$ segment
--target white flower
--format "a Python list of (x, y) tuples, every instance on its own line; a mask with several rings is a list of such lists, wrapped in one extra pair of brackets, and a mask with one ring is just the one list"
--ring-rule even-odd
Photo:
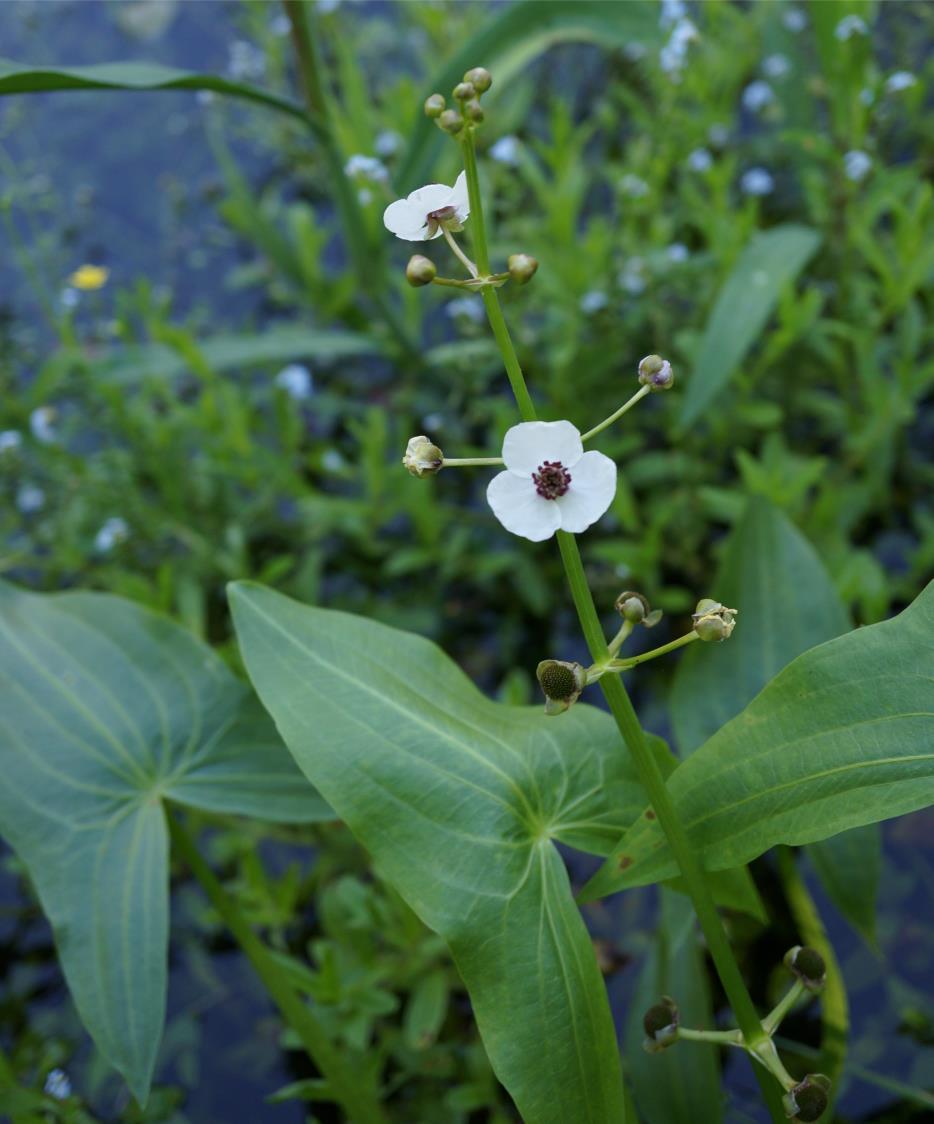
[(548, 539), (559, 529), (575, 533), (583, 532), (606, 512), (616, 492), (617, 470), (613, 461), (598, 451), (584, 452), (579, 431), (568, 421), (519, 423), (505, 434), (502, 456), (507, 468), (491, 481), (487, 490), (487, 499), (496, 517), (508, 531), (536, 542)]
[(24, 483), (19, 488), (16, 494), (16, 504), (19, 511), (24, 514), (31, 514), (36, 512), (44, 506), (45, 500), (45, 493), (40, 487), (30, 483)]
[(373, 182), (387, 182), (389, 177), (388, 170), (381, 160), (374, 157), (362, 154), (356, 154), (349, 157), (344, 167), (345, 174), (350, 177), (360, 176)]
[(887, 93), (894, 93), (902, 91), (913, 86), (917, 83), (917, 79), (915, 75), (909, 71), (901, 70), (893, 73), (885, 82), (885, 89)]
[(497, 162), (509, 166), (516, 166), (519, 161), (519, 156), (521, 149), (521, 143), (515, 135), (505, 135), (495, 142), (489, 150), (490, 157)]
[(775, 53), (766, 57), (763, 61), (763, 72), (768, 78), (775, 79), (779, 79), (787, 75), (791, 67), (790, 61), (786, 55), (779, 53)]
[(850, 150), (843, 157), (846, 177), (852, 181), (858, 182), (865, 178), (871, 169), (872, 165), (871, 157), (866, 152), (859, 150)]
[(452, 188), (442, 184), (429, 184), (390, 204), (384, 211), (383, 220), (387, 229), (401, 239), (409, 241), (431, 240), (441, 235), (443, 225), (452, 230), (460, 230), (469, 214), (469, 203), (465, 172), (461, 172)]
[(785, 28), (793, 32), (801, 32), (805, 28), (807, 21), (804, 12), (796, 8), (790, 8), (785, 11), (782, 18), (782, 22)]
[(36, 440), (46, 444), (56, 442), (56, 433), (54, 423), (56, 412), (52, 406), (41, 406), (31, 412), (29, 422), (31, 431)]
[(17, 430), (7, 430), (0, 432), (0, 455), (4, 454), (8, 452), (18, 450), (22, 444), (22, 436)]
[(862, 35), (868, 35), (868, 28), (866, 23), (862, 18), (854, 14), (846, 16), (838, 22), (835, 28), (834, 34), (837, 39), (841, 41), (845, 41), (857, 34)]
[(125, 520), (118, 516), (107, 519), (95, 535), (94, 546), (95, 550), (100, 553), (107, 553), (121, 542), (125, 541), (129, 534), (129, 527)]
[(49, 1073), (44, 1084), (44, 1092), (55, 1099), (64, 1100), (71, 1096), (72, 1090), (72, 1084), (67, 1074), (61, 1068), (54, 1068)]
[(277, 373), (274, 379), (275, 385), (282, 389), (293, 399), (298, 401), (306, 399), (312, 396), (314, 389), (313, 377), (307, 367), (300, 364), (289, 364)]
[(705, 148), (697, 148), (690, 153), (687, 158), (688, 167), (693, 171), (701, 173), (708, 171), (713, 165), (713, 159), (711, 153)]
[(751, 112), (759, 112), (774, 100), (774, 93), (771, 87), (766, 81), (756, 80), (748, 85), (744, 90), (742, 96), (742, 105)]
[(765, 168), (755, 167), (745, 172), (740, 179), (740, 187), (745, 194), (755, 196), (762, 196), (770, 194), (774, 188), (774, 180), (771, 174)]
[(602, 310), (608, 305), (608, 298), (607, 294), (599, 290), (591, 290), (584, 294), (580, 299), (579, 306), (582, 311), (587, 314), (592, 314)]

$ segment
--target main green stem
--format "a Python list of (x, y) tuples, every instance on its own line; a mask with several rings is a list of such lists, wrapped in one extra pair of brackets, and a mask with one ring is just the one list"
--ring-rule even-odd
[[(683, 877), (717, 971), (747, 1044), (754, 1045), (767, 1039), (733, 953), (706, 880), (704, 869), (680, 822), (657, 763), (650, 750), (629, 696), (618, 676), (604, 676), (599, 683), (621, 735), (637, 767), (638, 773)], [(588, 584), (575, 536), (558, 530), (557, 539), (571, 593), (587, 645), (594, 663), (606, 663), (611, 656)], [(494, 290), (485, 290), (482, 297), (522, 418), (526, 421), (536, 420), (536, 412)], [(472, 129), (466, 126), (462, 138), (475, 255), (481, 275), (489, 274), (489, 260)], [(781, 1095), (773, 1080), (755, 1064), (753, 1068), (775, 1124), (784, 1124), (786, 1118), (781, 1105)]]
[(327, 1082), (331, 1095), (343, 1108), (354, 1124), (388, 1124), (388, 1120), (366, 1076), (348, 1064), (309, 1008), (296, 994), (285, 973), (250, 927), (233, 898), (229, 896), (199, 852), (196, 844), (175, 812), (168, 812), (167, 817), (173, 848), (182, 857), (250, 961), (288, 1025), (295, 1031), (309, 1055)]

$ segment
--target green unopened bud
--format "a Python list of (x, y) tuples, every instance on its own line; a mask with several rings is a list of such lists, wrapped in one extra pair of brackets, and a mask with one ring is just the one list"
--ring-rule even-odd
[(821, 991), (826, 981), (826, 969), (823, 957), (814, 948), (799, 946), (794, 946), (784, 957), (784, 965), (811, 991)]
[(735, 627), (735, 618), (737, 610), (727, 608), (720, 603), (709, 598), (704, 598), (697, 603), (696, 610), (692, 617), (694, 624), (694, 630), (701, 640), (708, 642), (718, 642), (728, 639)]
[(458, 111), (452, 109), (448, 109), (443, 111), (438, 118), (438, 123), (442, 130), (454, 136), (461, 131), (464, 124), (464, 120), (462, 116)]
[(809, 1124), (818, 1121), (826, 1109), (828, 1104), (831, 1085), (829, 1078), (822, 1074), (809, 1074), (783, 1097), (783, 1106), (787, 1116), (791, 1119)]
[(641, 385), (650, 387), (653, 392), (667, 390), (673, 385), (674, 377), (670, 362), (657, 355), (653, 354), (643, 358), (639, 363), (638, 372), (638, 380)]
[(622, 617), (630, 623), (635, 624), (642, 622), (651, 612), (649, 601), (640, 593), (633, 591), (623, 591), (616, 600), (615, 607)]
[(463, 109), (466, 116), (473, 122), (478, 124), (484, 122), (485, 114), (480, 102), (476, 97), (464, 103)]
[(446, 104), (446, 100), (442, 94), (438, 93), (434, 93), (427, 98), (424, 104), (424, 113), (430, 118), (438, 118), (445, 109)]
[(413, 255), (409, 260), (406, 267), (406, 278), (409, 284), (414, 287), (420, 287), (431, 283), (435, 277), (437, 272), (435, 264), (429, 259), (422, 255)]
[(523, 253), (518, 253), (510, 256), (507, 260), (508, 271), (511, 279), (518, 285), (527, 283), (534, 275), (538, 268), (538, 262), (535, 258)]
[(658, 1053), (677, 1040), (679, 1024), (679, 1010), (673, 999), (668, 996), (662, 996), (661, 1000), (647, 1011), (643, 1018), (643, 1027), (646, 1035), (642, 1047), (649, 1053)]
[(539, 663), (535, 672), (546, 699), (545, 712), (550, 715), (562, 713), (577, 701), (587, 681), (586, 671), (579, 663), (549, 659)]
[(437, 473), (443, 466), (443, 452), (425, 436), (421, 435), (409, 439), (402, 462), (409, 473), (420, 478), (426, 475)]
[(482, 67), (474, 67), (466, 72), (464, 76), (464, 81), (472, 84), (478, 94), (482, 94), (488, 90), (492, 84), (492, 78), (488, 70)]
[(454, 98), (460, 101), (467, 101), (476, 97), (476, 90), (472, 83), (468, 81), (463, 81), (455, 86), (453, 93)]

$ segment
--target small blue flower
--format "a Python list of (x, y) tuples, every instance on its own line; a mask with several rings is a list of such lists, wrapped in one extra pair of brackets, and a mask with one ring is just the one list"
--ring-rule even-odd
[(705, 148), (697, 148), (690, 153), (687, 158), (688, 167), (693, 171), (701, 173), (708, 171), (713, 167), (713, 157), (709, 150)]
[(7, 430), (0, 432), (0, 455), (17, 450), (22, 446), (22, 436), (17, 430)]
[(56, 1099), (63, 1100), (71, 1096), (72, 1090), (72, 1085), (70, 1080), (66, 1073), (60, 1068), (55, 1068), (50, 1071), (46, 1079), (44, 1086), (44, 1092), (48, 1095)]
[(45, 444), (55, 443), (57, 437), (54, 422), (56, 415), (55, 409), (50, 406), (41, 406), (32, 411), (29, 421), (31, 431), (35, 439)]
[(499, 163), (510, 166), (516, 166), (519, 162), (519, 157), (521, 150), (521, 143), (515, 135), (507, 135), (502, 137), (493, 144), (488, 152), (491, 158)]
[(784, 13), (782, 17), (782, 22), (785, 28), (795, 33), (803, 31), (807, 24), (807, 20), (803, 11), (797, 8), (790, 7)]
[(744, 108), (751, 112), (759, 112), (776, 99), (770, 84), (762, 80), (756, 80), (748, 85), (742, 93), (742, 103)]
[(314, 384), (313, 377), (308, 368), (300, 364), (289, 364), (277, 373), (274, 379), (275, 385), (285, 391), (292, 399), (299, 401), (307, 399), (314, 394)]
[(740, 188), (746, 194), (752, 196), (764, 196), (770, 194), (774, 189), (774, 178), (768, 170), (760, 167), (756, 167), (748, 170), (743, 174), (740, 180)]
[(481, 323), (485, 317), (485, 312), (482, 298), (478, 296), (464, 296), (453, 299), (446, 304), (446, 313), (453, 318), (462, 316), (476, 323)]
[(16, 506), (21, 513), (26, 515), (33, 514), (42, 509), (45, 503), (45, 493), (40, 487), (30, 483), (24, 483), (19, 488), (16, 494)]
[(901, 70), (893, 73), (885, 82), (885, 89), (887, 93), (895, 93), (900, 92), (913, 86), (917, 83), (917, 79), (915, 75), (909, 71)]
[(840, 41), (846, 41), (855, 35), (868, 35), (868, 27), (865, 21), (859, 16), (854, 14), (850, 14), (841, 19), (836, 26), (834, 32), (835, 37)]
[(791, 66), (790, 60), (783, 54), (777, 52), (766, 57), (763, 61), (763, 73), (770, 79), (780, 79), (789, 73)]
[(361, 154), (356, 154), (349, 157), (344, 167), (345, 174), (349, 177), (360, 177), (375, 183), (383, 183), (388, 182), (389, 176), (388, 170), (381, 160), (375, 157)]
[(108, 553), (116, 546), (127, 539), (129, 535), (129, 527), (125, 520), (117, 515), (107, 519), (95, 535), (94, 548), (99, 553)]
[(399, 150), (403, 139), (399, 133), (394, 130), (388, 129), (384, 129), (379, 132), (376, 137), (374, 143), (374, 149), (378, 156), (384, 158), (392, 156)]
[(859, 150), (850, 150), (843, 156), (845, 173), (848, 179), (855, 182), (859, 182), (866, 177), (872, 166), (872, 159), (866, 152)]
[(592, 290), (585, 293), (580, 299), (579, 304), (580, 310), (589, 315), (597, 313), (606, 307), (609, 302), (609, 299), (606, 293), (599, 290)]

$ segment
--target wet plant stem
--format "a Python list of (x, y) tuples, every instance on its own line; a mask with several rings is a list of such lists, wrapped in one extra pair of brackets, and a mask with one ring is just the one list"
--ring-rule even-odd
[(182, 858), (250, 961), (286, 1022), (300, 1039), (308, 1054), (327, 1082), (331, 1097), (340, 1104), (355, 1124), (388, 1124), (388, 1119), (380, 1105), (378, 1095), (356, 1067), (351, 1067), (304, 1001), (299, 998), (285, 973), (252, 929), (233, 898), (228, 894), (205, 861), (176, 811), (167, 811), (168, 826), (175, 854)]
[[(700, 857), (689, 840), (668, 793), (665, 782), (625, 688), (618, 676), (612, 675), (600, 679), (601, 688), (682, 875), (720, 979), (747, 1045), (772, 1044), (762, 1027), (719, 916)], [(575, 536), (559, 530), (556, 535), (574, 605), (592, 658), (596, 664), (608, 664), (611, 655), (589, 587)], [(538, 419), (495, 290), (484, 290), (483, 298), (492, 331), (500, 350), (522, 419), (529, 422)], [(481, 274), (489, 273), (489, 261), (472, 128), (465, 126), (461, 140), (469, 196), (474, 252)], [(786, 1124), (780, 1093), (773, 1079), (758, 1066), (753, 1067), (774, 1124)]]

